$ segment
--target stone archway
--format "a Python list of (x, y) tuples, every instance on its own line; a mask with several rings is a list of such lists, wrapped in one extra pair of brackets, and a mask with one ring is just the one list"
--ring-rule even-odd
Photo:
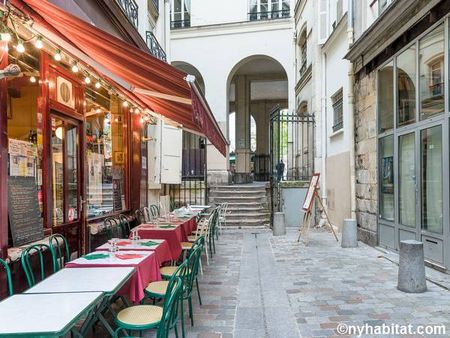
[[(265, 181), (269, 176), (269, 129), (270, 111), (278, 105), (284, 108), (288, 108), (288, 78), (284, 67), (277, 61), (269, 56), (261, 55), (254, 55), (241, 60), (232, 68), (227, 81), (229, 109), (229, 113), (235, 112), (235, 128), (232, 128), (228, 120), (228, 129), (235, 133), (235, 152), (231, 158), (235, 158), (233, 177), (234, 183), (248, 183), (254, 180)], [(256, 126), (256, 149), (251, 150), (251, 116), (253, 116)]]

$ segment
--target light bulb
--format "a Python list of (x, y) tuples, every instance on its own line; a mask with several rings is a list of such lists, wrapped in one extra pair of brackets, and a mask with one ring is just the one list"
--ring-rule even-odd
[(128, 107), (129, 105), (130, 104), (126, 101), (123, 102), (123, 107)]
[(79, 69), (76, 63), (74, 63), (72, 67), (73, 68), (71, 68), (73, 73), (77, 73), (79, 70)]
[(0, 36), (1, 40), (4, 41), (8, 42), (11, 41), (11, 37), (10, 33), (9, 33), (5, 32), (7, 33), (1, 33)]
[(61, 51), (58, 49), (55, 54), (54, 56), (54, 60), (59, 62), (59, 61), (63, 60), (62, 59)]
[(101, 86), (100, 80), (99, 82), (98, 80), (95, 84), (95, 88), (99, 89)]
[(36, 41), (35, 43), (35, 47), (38, 49), (42, 49), (43, 47), (42, 37), (40, 36), (38, 36)]
[(32, 76), (30, 78), (30, 82), (32, 83), (36, 83), (37, 82), (36, 77)]
[(16, 47), (17, 52), (22, 53), (26, 52), (25, 51), (25, 48), (22, 42), (19, 42)]
[(141, 116), (140, 121), (140, 123), (143, 124), (144, 122), (144, 120)]
[(91, 80), (89, 76), (86, 76), (84, 81), (85, 81), (86, 84), (90, 84), (91, 82)]

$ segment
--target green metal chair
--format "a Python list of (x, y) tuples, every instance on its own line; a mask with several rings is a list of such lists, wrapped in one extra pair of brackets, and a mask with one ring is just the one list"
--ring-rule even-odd
[(178, 337), (177, 323), (179, 318), (179, 312), (178, 310), (183, 290), (183, 283), (180, 277), (174, 276), (169, 282), (164, 298), (165, 300), (162, 307), (154, 305), (138, 305), (129, 307), (119, 312), (114, 320), (118, 326), (115, 332), (115, 337), (119, 337), (118, 334), (121, 331), (140, 331), (157, 328), (157, 338), (167, 338), (171, 329), (174, 329), (176, 337)]
[(150, 213), (152, 217), (159, 217), (160, 215), (160, 210), (158, 206), (154, 204), (151, 204), (149, 207)]
[(9, 266), (4, 260), (0, 259), (0, 266), (1, 264), (4, 268), (6, 272), (6, 276), (8, 291), (8, 295), (11, 296), (13, 295), (13, 289), (11, 273)]
[(137, 222), (138, 225), (141, 224), (145, 223), (145, 217), (143, 211), (139, 209), (138, 208), (135, 212), (135, 215)]
[(128, 219), (126, 215), (122, 214), (121, 213), (118, 217), (122, 231), (122, 234), (123, 238), (128, 238), (131, 231), (130, 225)]
[(46, 279), (45, 278), (44, 251), (47, 251), (51, 253), (52, 257), (53, 272), (57, 272), (55, 265), (55, 258), (53, 257), (53, 253), (49, 246), (45, 244), (37, 244), (30, 246), (23, 250), (21, 257), (21, 264), (26, 276), (28, 285), (30, 288), (36, 284), (36, 278), (31, 265), (30, 260), (30, 255), (34, 253), (38, 254), (40, 273), (40, 280)]
[(121, 237), (120, 230), (119, 222), (116, 218), (112, 217), (109, 217), (104, 220), (104, 225), (105, 227), (108, 240), (112, 239), (113, 238), (119, 238)]
[[(66, 239), (63, 235), (59, 234), (54, 234), (49, 237), (49, 244), (52, 255), (54, 259), (53, 263), (56, 270), (55, 272), (64, 267), (66, 263), (70, 261), (70, 252), (68, 244)], [(64, 247), (62, 250), (61, 243)]]

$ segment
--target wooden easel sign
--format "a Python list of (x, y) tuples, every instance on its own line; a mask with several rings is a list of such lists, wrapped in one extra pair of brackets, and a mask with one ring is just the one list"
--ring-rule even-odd
[(307, 193), (302, 207), (304, 214), (303, 220), (299, 232), (298, 240), (299, 242), (301, 237), (305, 237), (305, 244), (308, 245), (308, 236), (311, 219), (312, 213), (312, 208), (314, 204), (314, 201), (317, 201), (322, 209), (326, 217), (327, 222), (337, 242), (338, 238), (329, 219), (328, 215), (319, 195), (319, 183), (320, 173), (315, 173), (311, 178)]

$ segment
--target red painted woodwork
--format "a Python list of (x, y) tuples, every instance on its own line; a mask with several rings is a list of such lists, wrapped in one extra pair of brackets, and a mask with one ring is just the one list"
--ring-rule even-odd
[[(7, 187), (8, 181), (7, 182), (8, 170), (8, 146), (7, 123), (7, 80), (3, 78), (0, 82), (0, 257), (5, 259), (7, 255), (8, 239), (8, 191)], [(8, 63), (7, 43), (0, 41), (0, 69), (4, 69)]]

